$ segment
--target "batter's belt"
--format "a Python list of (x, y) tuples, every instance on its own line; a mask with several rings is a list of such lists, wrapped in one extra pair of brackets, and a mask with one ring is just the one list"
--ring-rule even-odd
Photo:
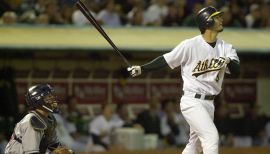
[(205, 95), (206, 96), (202, 97), (204, 95), (199, 94), (196, 93), (194, 97), (195, 98), (207, 100), (214, 100), (214, 99), (216, 95)]
[[(195, 98), (205, 100), (214, 100), (216, 96), (217, 95), (206, 95), (195, 93), (193, 94), (195, 95), (191, 95)], [(184, 95), (185, 91), (184, 93), (184, 90), (182, 94)], [(190, 93), (189, 91), (188, 93)]]

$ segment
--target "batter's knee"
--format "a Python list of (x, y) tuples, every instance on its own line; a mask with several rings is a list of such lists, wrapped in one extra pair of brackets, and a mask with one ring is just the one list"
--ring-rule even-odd
[(205, 143), (202, 143), (203, 147), (203, 149), (205, 149), (214, 150), (214, 151), (218, 149), (219, 143), (219, 136), (218, 131), (216, 131), (212, 132), (210, 135), (209, 133), (205, 139)]

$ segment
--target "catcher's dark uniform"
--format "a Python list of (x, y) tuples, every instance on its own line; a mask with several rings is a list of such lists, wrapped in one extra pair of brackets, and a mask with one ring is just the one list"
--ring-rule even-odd
[(36, 153), (45, 154), (47, 150), (53, 151), (56, 148), (60, 145), (55, 132), (56, 121), (52, 114), (51, 115), (50, 113), (48, 117), (45, 117), (37, 112), (33, 111), (32, 111), (24, 117), (16, 126), (13, 134), (5, 150), (5, 154), (21, 154)]
[[(60, 144), (56, 135), (55, 126), (56, 128), (56, 121), (52, 113), (56, 113), (58, 110), (58, 103), (54, 94), (54, 90), (50, 85), (46, 84), (41, 84), (30, 87), (26, 95), (26, 102), (28, 107), (30, 111), (16, 126), (9, 142), (5, 150), (5, 154), (33, 154), (35, 153), (40, 154), (44, 154), (48, 151), (53, 151), (55, 154), (55, 149), (65, 149)], [(67, 149), (68, 153), (72, 153), (72, 151)]]

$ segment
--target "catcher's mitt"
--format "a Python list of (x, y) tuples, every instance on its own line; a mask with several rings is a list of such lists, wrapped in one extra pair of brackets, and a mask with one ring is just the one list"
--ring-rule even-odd
[(54, 150), (53, 150), (52, 154), (74, 154), (74, 152), (70, 149), (65, 148), (67, 147), (58, 147)]

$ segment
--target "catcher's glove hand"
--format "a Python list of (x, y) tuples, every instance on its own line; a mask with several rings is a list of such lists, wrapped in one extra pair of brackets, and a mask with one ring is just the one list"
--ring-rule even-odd
[(70, 149), (65, 148), (67, 147), (58, 147), (54, 150), (53, 150), (52, 154), (74, 154), (74, 152)]

